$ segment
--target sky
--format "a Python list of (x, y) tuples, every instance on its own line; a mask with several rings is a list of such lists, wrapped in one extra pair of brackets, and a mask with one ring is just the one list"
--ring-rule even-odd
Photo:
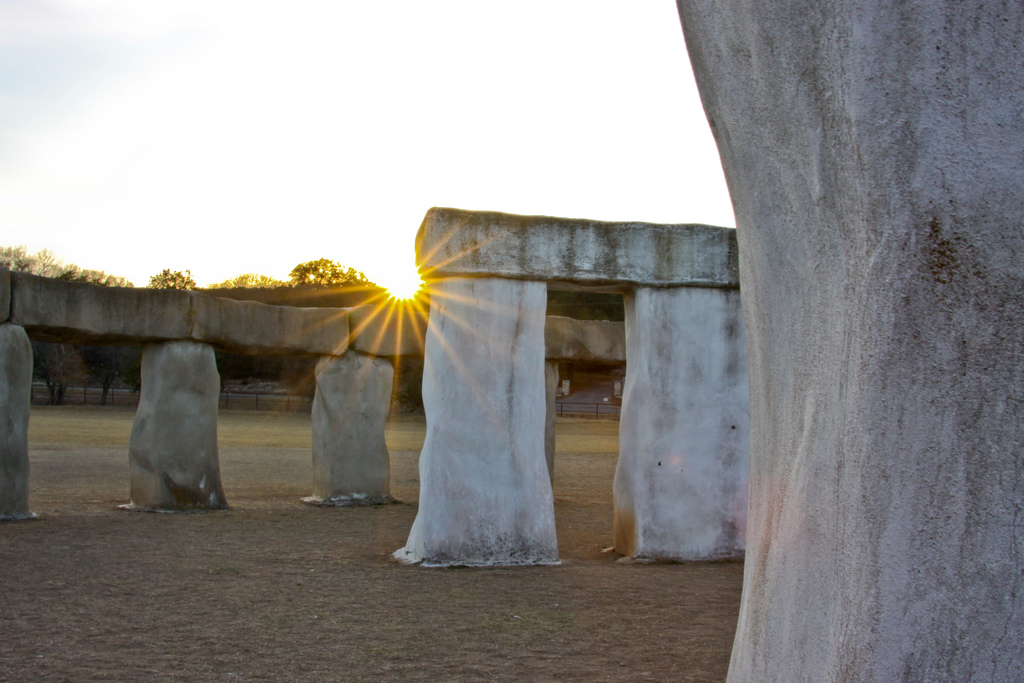
[(735, 225), (719, 159), (693, 81), (674, 0), (522, 0), (512, 3), (471, 0), (291, 0), (287, 3), (222, 0), (0, 0), (0, 245), (47, 249), (84, 268), (126, 276), (140, 287), (162, 269), (187, 270), (204, 286), (250, 272), (286, 279), (295, 264), (325, 257), (362, 271), (379, 284), (400, 288), (415, 280), (414, 237), (425, 212), (432, 206), (620, 221)]

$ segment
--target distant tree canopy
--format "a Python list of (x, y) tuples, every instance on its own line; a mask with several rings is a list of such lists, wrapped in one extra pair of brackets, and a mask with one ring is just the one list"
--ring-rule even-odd
[(220, 283), (210, 286), (209, 289), (259, 288), (266, 289), (287, 286), (288, 283), (266, 275), (261, 275), (253, 273), (244, 273), (232, 279), (226, 280)]
[(160, 289), (193, 290), (198, 288), (196, 281), (193, 279), (189, 269), (183, 272), (166, 269), (160, 273), (151, 277), (147, 288)]
[(302, 263), (294, 267), (289, 275), (293, 286), (322, 287), (357, 286), (364, 287), (375, 286), (364, 273), (349, 267), (345, 267), (338, 263), (329, 259), (323, 258)]
[(10, 247), (0, 247), (0, 266), (16, 271), (73, 282), (85, 282), (105, 286), (133, 287), (132, 283), (126, 278), (107, 274), (102, 271), (84, 269), (74, 264), (65, 262), (57, 257), (52, 250), (42, 249), (33, 254), (29, 254), (25, 245)]

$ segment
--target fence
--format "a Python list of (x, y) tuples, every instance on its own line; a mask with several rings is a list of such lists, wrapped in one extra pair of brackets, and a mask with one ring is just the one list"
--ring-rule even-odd
[[(224, 409), (241, 410), (294, 411), (311, 412), (313, 398), (306, 396), (252, 393), (222, 392), (220, 396), (219, 406)], [(558, 401), (556, 405), (557, 416), (592, 417), (598, 419), (620, 420), (620, 406), (612, 403), (587, 403)], [(101, 405), (102, 389), (98, 387), (69, 387), (65, 393), (63, 403), (67, 405)], [(128, 389), (112, 388), (108, 391), (107, 406), (138, 406), (139, 394)], [(35, 383), (32, 387), (32, 403), (36, 405), (44, 405), (49, 403), (49, 393), (45, 385)]]
[(612, 403), (582, 403), (558, 401), (556, 405), (557, 416), (592, 417), (596, 419), (608, 419), (619, 420), (620, 416), (620, 406)]
[[(220, 408), (236, 410), (298, 411), (311, 412), (312, 398), (307, 396), (249, 393), (221, 392), (219, 403)], [(63, 400), (64, 405), (101, 405), (103, 390), (98, 387), (68, 387)], [(128, 389), (112, 388), (108, 391), (107, 406), (126, 406), (137, 407), (139, 400), (139, 394)], [(45, 385), (33, 384), (31, 399), (33, 405), (44, 405), (50, 403), (50, 395)]]

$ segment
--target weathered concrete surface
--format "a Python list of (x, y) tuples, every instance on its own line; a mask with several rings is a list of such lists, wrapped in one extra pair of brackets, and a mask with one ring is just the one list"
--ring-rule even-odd
[(185, 291), (105, 287), (84, 283), (75, 283), (18, 272), (11, 272), (12, 294), (11, 321), (24, 327), (33, 339), (61, 343), (134, 343), (188, 339), (192, 330), (192, 294)]
[(635, 222), (621, 223), (440, 208), (432, 208), (427, 213), (417, 235), (417, 262), (427, 273), (426, 277), (465, 276), (499, 277), (547, 282), (551, 285), (622, 288), (630, 285), (738, 287), (737, 251), (735, 230), (703, 225), (663, 225)]
[(329, 505), (375, 504), (390, 501), (390, 459), (385, 439), (385, 425), (389, 411), (394, 369), (387, 360), (350, 351), (341, 357), (326, 356), (315, 366), (316, 390), (312, 411), (313, 496), (302, 500), (310, 504)]
[(585, 320), (579, 320), (558, 316), (548, 316), (546, 320), (545, 333), (546, 359), (551, 360), (604, 363), (626, 363), (626, 353), (624, 324), (620, 322)]
[[(108, 287), (63, 281), (0, 269), (0, 317), (10, 309), (12, 322), (25, 327), (33, 339), (62, 343), (121, 344), (182, 340), (202, 342), (228, 352), (253, 355), (341, 355), (350, 347), (360, 352), (387, 357), (423, 355), (427, 318), (424, 314), (387, 307), (364, 306), (350, 309), (289, 307), (234, 300), (194, 292)], [(551, 316), (545, 326), (547, 358), (588, 362), (625, 362), (625, 349), (622, 323), (580, 320)], [(4, 306), (5, 277), (13, 279), (13, 295)]]
[(545, 383), (543, 331), (547, 292), (544, 283), (459, 278), (431, 283), (430, 323), (427, 334), (423, 396), (428, 431), (420, 457), (420, 507), (405, 547), (394, 554), (403, 561), (437, 565), (512, 565), (557, 563), (558, 559), (552, 491), (544, 457)]
[(180, 341), (145, 345), (142, 355), (140, 400), (129, 442), (131, 503), (128, 508), (154, 510), (217, 509), (227, 507), (220, 476), (217, 443), (217, 425), (219, 382), (213, 348), (209, 345)]
[(342, 355), (347, 348), (349, 335), (348, 309), (334, 308), (306, 308), (270, 305), (247, 301), (239, 301), (192, 292), (193, 325), (189, 335), (190, 339), (210, 344), (219, 349), (235, 353), (253, 355)]
[(10, 314), (11, 301), (10, 290), (10, 271), (6, 268), (0, 268), (0, 323), (6, 322), (9, 318)]
[(549, 478), (553, 485), (554, 478), (555, 438), (556, 393), (559, 375), (557, 362), (545, 361), (545, 403), (546, 407), (544, 440), (545, 444), (545, 455)]
[(730, 681), (1024, 681), (1024, 476), (1024, 229), (1024, 3), (927, 0), (909, 5), (883, 0), (679, 0), (688, 48), (730, 188), (739, 228), (744, 306), (750, 355), (752, 454), (744, 596), (730, 674)]
[(0, 326), (0, 520), (23, 519), (34, 517), (28, 506), (29, 467), (28, 450), (28, 428), (30, 412), (30, 397), (33, 359), (29, 338), (22, 327), (3, 322)]
[(350, 334), (349, 347), (365, 353), (387, 357), (410, 356), (423, 357), (427, 323), (427, 315), (398, 306), (361, 306), (348, 309)]
[(628, 556), (656, 559), (701, 560), (743, 555), (747, 508), (747, 474), (749, 459), (749, 417), (745, 342), (739, 290), (691, 288), (662, 289), (640, 288), (626, 296), (626, 333), (629, 361), (620, 420), (620, 452), (614, 483), (614, 543), (617, 551)]
[(16, 272), (12, 274), (11, 321), (24, 327), (33, 339), (65, 343), (113, 344), (187, 340), (209, 343), (224, 351), (255, 355), (337, 355), (346, 351), (349, 334), (347, 309), (274, 306), (254, 302), (238, 301), (187, 291), (105, 287), (46, 278)]

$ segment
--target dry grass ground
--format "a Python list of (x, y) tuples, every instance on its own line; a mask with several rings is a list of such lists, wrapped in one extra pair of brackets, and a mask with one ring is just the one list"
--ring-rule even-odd
[(388, 555), (403, 544), (416, 512), (418, 489), (417, 456), (425, 433), (422, 420), (394, 420), (387, 435), (393, 458), (393, 493), (403, 503), (373, 508), (313, 509), (297, 502), (310, 492), (310, 426), (308, 414), (223, 411), (219, 424), (223, 480), (231, 509), (219, 512), (166, 515), (119, 511), (128, 493), (127, 444), (133, 412), (114, 408), (34, 408), (30, 430), (32, 507), (39, 521), (0, 524), (0, 681), (389, 681), (426, 680), (723, 681), (738, 610), (742, 565), (738, 563), (645, 565), (616, 563), (616, 555), (600, 551), (611, 542), (611, 482), (617, 453), (617, 422), (581, 420), (559, 421), (555, 492), (562, 567), (504, 569), (424, 569), (393, 564)]

